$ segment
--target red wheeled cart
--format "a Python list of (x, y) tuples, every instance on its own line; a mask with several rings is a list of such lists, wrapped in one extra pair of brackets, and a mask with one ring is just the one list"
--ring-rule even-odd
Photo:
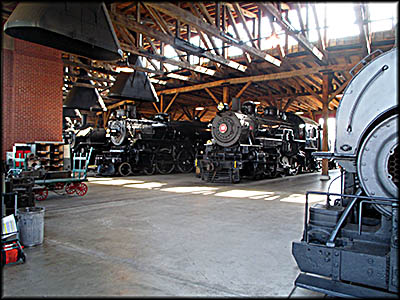
[(70, 195), (75, 193), (80, 196), (83, 196), (87, 193), (88, 189), (87, 185), (83, 182), (87, 181), (87, 171), (89, 163), (93, 148), (90, 148), (89, 153), (81, 155), (83, 156), (75, 155), (73, 158), (73, 167), (72, 171), (68, 172), (68, 177), (65, 177), (66, 171), (54, 172), (49, 172), (45, 175), (44, 179), (35, 179), (35, 184), (43, 187), (36, 189), (35, 194), (35, 200), (42, 201), (46, 199), (50, 190), (56, 193), (65, 193)]

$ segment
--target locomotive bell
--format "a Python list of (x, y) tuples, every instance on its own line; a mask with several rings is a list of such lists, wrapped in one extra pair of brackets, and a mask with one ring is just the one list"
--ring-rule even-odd
[[(147, 102), (159, 102), (158, 97), (153, 86), (145, 72), (135, 70), (134, 72), (130, 73), (126, 73), (122, 72), (118, 75), (116, 80), (109, 92), (108, 97), (121, 100), (131, 100)], [(142, 67), (141, 61), (139, 57), (133, 58), (132, 59), (130, 55), (129, 59), (132, 63), (135, 60), (134, 66)]]
[(20, 2), (10, 16), (4, 26), (5, 33), (13, 37), (39, 44), (74, 54), (97, 60), (101, 60), (110, 61), (122, 58), (122, 52), (105, 5), (104, 3), (94, 2), (50, 2), (36, 3)]

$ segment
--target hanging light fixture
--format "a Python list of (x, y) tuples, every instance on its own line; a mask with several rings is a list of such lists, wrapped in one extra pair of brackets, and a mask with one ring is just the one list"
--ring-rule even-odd
[(50, 2), (19, 2), (8, 19), (4, 26), (4, 32), (13, 37), (57, 49), (62, 51), (97, 60), (112, 61), (122, 58), (122, 52), (105, 5), (103, 2)]

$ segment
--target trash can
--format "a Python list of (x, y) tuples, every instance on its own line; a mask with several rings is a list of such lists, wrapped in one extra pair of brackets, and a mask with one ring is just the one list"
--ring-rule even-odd
[(45, 207), (25, 207), (18, 209), (18, 213), (19, 219), (18, 224), (20, 235), (20, 240), (22, 244), (27, 247), (35, 246), (43, 243), (44, 235), (44, 217)]

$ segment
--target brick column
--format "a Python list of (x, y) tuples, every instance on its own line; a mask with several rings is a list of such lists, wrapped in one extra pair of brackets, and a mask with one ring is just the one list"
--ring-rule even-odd
[(13, 144), (37, 141), (62, 141), (62, 104), (63, 66), (61, 55), (61, 51), (22, 40), (12, 38), (3, 33), (2, 58), (2, 155), (5, 160), (5, 151), (12, 151)]

